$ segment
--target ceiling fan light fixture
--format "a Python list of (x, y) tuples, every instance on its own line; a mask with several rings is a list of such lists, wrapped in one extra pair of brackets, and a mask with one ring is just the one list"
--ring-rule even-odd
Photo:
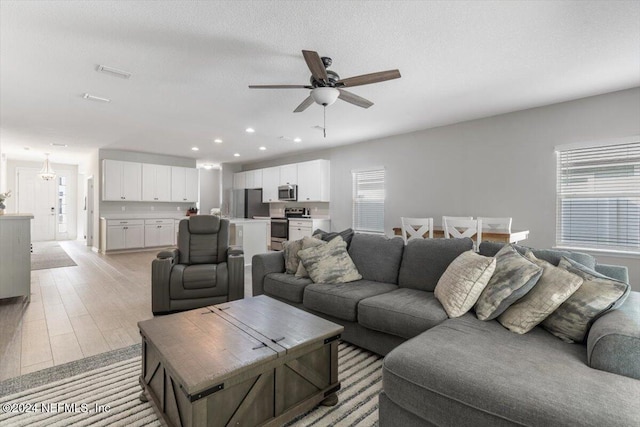
[(38, 174), (39, 177), (44, 180), (47, 181), (55, 179), (56, 175), (52, 168), (51, 168), (49, 160), (49, 153), (45, 153), (45, 160), (43, 166), (41, 170)]
[(333, 104), (338, 98), (340, 94), (337, 88), (327, 87), (320, 87), (314, 88), (311, 92), (311, 96), (316, 103), (323, 106), (329, 106)]

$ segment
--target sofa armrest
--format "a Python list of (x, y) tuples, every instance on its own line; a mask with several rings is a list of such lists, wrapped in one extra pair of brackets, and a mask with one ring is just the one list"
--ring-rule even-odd
[(595, 321), (590, 330), (587, 341), (587, 348), (588, 364), (593, 368), (602, 370), (633, 378), (640, 379), (640, 292), (632, 292), (620, 308), (610, 311)]
[(595, 269), (597, 272), (605, 276), (621, 281), (625, 283), (629, 283), (628, 267), (624, 266), (614, 265), (600, 264), (596, 264)]
[(228, 286), (228, 301), (232, 301), (242, 299), (244, 298), (244, 253), (241, 247), (237, 246), (233, 246), (228, 248), (227, 256), (228, 278), (229, 281)]
[(252, 292), (254, 297), (264, 293), (263, 286), (264, 277), (268, 274), (273, 273), (283, 273), (285, 270), (284, 254), (281, 250), (280, 252), (271, 252), (254, 255), (252, 259)]
[(177, 248), (173, 251), (163, 251), (159, 253), (157, 258), (152, 261), (151, 288), (152, 298), (152, 310), (153, 314), (165, 313), (170, 311), (170, 279), (171, 271), (179, 258)]

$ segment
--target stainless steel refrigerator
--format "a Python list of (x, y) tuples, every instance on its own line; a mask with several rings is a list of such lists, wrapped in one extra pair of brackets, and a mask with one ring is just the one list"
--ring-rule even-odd
[(270, 217), (269, 208), (269, 203), (262, 203), (262, 189), (245, 189), (243, 190), (233, 190), (233, 207), (232, 216), (236, 218), (252, 218), (256, 216)]

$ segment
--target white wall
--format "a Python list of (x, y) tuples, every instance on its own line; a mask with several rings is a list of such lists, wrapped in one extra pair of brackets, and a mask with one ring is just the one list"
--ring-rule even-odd
[[(332, 230), (340, 230), (351, 226), (351, 170), (375, 166), (385, 166), (386, 173), (385, 231), (392, 235), (392, 228), (399, 225), (401, 216), (431, 216), (438, 225), (442, 215), (513, 216), (513, 229), (530, 229), (530, 238), (523, 243), (534, 247), (547, 248), (555, 245), (556, 183), (556, 158), (554, 146), (565, 144), (640, 135), (640, 87), (608, 94), (400, 135), (270, 161), (244, 165), (243, 170), (266, 167), (318, 158), (331, 159), (331, 209)], [(630, 269), (631, 284), (635, 290), (640, 290), (640, 261), (638, 257), (597, 255), (599, 262), (625, 265)]]

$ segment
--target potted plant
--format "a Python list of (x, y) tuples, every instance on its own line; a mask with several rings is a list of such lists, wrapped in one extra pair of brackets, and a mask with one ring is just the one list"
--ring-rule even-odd
[(0, 215), (3, 215), (6, 208), (6, 206), (4, 203), (5, 200), (11, 196), (11, 190), (9, 190), (3, 193), (0, 193)]

